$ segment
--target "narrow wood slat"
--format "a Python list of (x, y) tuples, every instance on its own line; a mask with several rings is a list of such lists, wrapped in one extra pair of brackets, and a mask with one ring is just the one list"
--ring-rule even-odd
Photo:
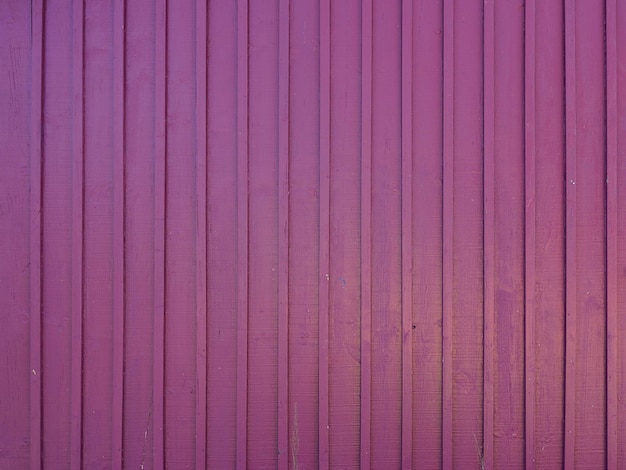
[(166, 111), (167, 97), (166, 76), (167, 0), (159, 0), (156, 6), (155, 29), (155, 151), (154, 184), (154, 314), (153, 401), (152, 405), (153, 419), (152, 427), (153, 435), (153, 464), (155, 469), (161, 469), (165, 467), (165, 455), (164, 451), (165, 439), (164, 401), (165, 333), (165, 286), (166, 282), (165, 261), (166, 214), (165, 210), (166, 152)]
[(576, 362), (576, 349), (577, 337), (576, 333), (577, 307), (576, 275), (577, 269), (576, 243), (577, 239), (576, 195), (576, 159), (577, 155), (576, 138), (577, 123), (576, 84), (576, 53), (575, 26), (576, 16), (574, 0), (566, 0), (565, 5), (565, 50), (566, 134), (565, 138), (566, 144), (566, 268), (566, 355), (565, 378), (565, 423), (564, 468), (574, 468), (575, 462)]
[(82, 465), (82, 375), (83, 363), (82, 359), (83, 343), (83, 260), (84, 194), (84, 83), (84, 3), (76, 0), (73, 4), (72, 25), (73, 29), (72, 100), (72, 221), (71, 300), (71, 383), (70, 387), (71, 413), (70, 436), (70, 464), (72, 469), (79, 469)]
[(30, 299), (29, 307), (30, 319), (30, 463), (31, 469), (39, 469), (42, 465), (41, 445), (42, 441), (42, 330), (41, 308), (42, 294), (42, 182), (43, 156), (42, 142), (43, 130), (43, 59), (44, 37), (44, 6), (42, 0), (33, 0), (31, 12), (31, 32), (32, 38), (31, 61), (31, 144), (30, 167), (30, 212), (29, 277)]
[(492, 468), (494, 463), (494, 424), (495, 350), (495, 285), (496, 281), (495, 266), (495, 109), (495, 7), (494, 0), (489, 0), (484, 3), (484, 146), (484, 171), (483, 175), (484, 193), (484, 221), (483, 257), (484, 295), (484, 335), (483, 342), (484, 346), (483, 383), (483, 463), (485, 468)]
[(617, 30), (617, 0), (607, 0), (606, 5), (606, 115), (607, 159), (606, 169), (607, 197), (606, 239), (607, 273), (607, 377), (607, 469), (614, 470), (618, 469), (618, 389), (619, 385), (618, 376), (619, 365), (618, 346), (618, 245), (617, 237), (618, 233), (618, 154), (618, 131)]
[(289, 462), (289, 453), (288, 449), (289, 437), (289, 404), (288, 391), (289, 369), (288, 362), (289, 340), (289, 190), (289, 83), (290, 21), (289, 0), (280, 0), (279, 11), (279, 42), (278, 125), (278, 185), (278, 301), (278, 467), (282, 470), (287, 470)]
[(125, 288), (125, 126), (125, 0), (115, 0), (113, 7), (113, 109), (113, 261), (113, 367), (112, 420), (112, 463), (114, 469), (122, 469), (124, 377)]
[(535, 102), (536, 96), (536, 83), (535, 0), (527, 0), (525, 14), (525, 94), (524, 98), (525, 114), (525, 248), (525, 398), (525, 466), (527, 470), (533, 470), (535, 466), (535, 321), (535, 296), (536, 274), (535, 264), (536, 256), (535, 239), (536, 227), (535, 196), (536, 120)]
[(454, 174), (453, 170), (454, 160), (454, 121), (453, 117), (454, 107), (454, 4), (453, 0), (444, 0), (443, 35), (443, 86), (444, 90), (443, 103), (443, 261), (443, 290), (442, 294), (443, 306), (443, 386), (442, 407), (442, 461), (444, 470), (450, 470), (453, 466), (453, 435), (452, 396), (453, 384), (452, 343), (453, 295), (453, 192)]
[[(534, 99), (536, 107), (535, 125), (536, 141), (536, 155), (543, 155), (535, 160), (536, 168), (536, 239), (537, 255), (535, 259), (537, 292), (542, 294), (536, 296), (536, 319), (536, 329), (531, 332), (536, 362), (534, 372), (536, 379), (535, 409), (536, 415), (535, 426), (536, 464), (537, 468), (563, 467), (564, 435), (564, 421), (565, 311), (565, 184), (564, 180), (565, 170), (564, 121), (565, 101), (563, 47), (564, 43), (563, 2), (535, 2), (535, 32), (536, 86)], [(545, 416), (555, 416), (546, 421)], [(527, 53), (530, 46), (526, 44)]]
[(320, 173), (319, 182), (320, 186), (319, 195), (320, 199), (319, 270), (319, 419), (319, 469), (325, 469), (329, 468), (329, 310), (330, 250), (330, 28), (330, 0), (320, 0)]
[(372, 226), (372, 106), (372, 54), (373, 4), (372, 0), (364, 0), (362, 7), (362, 43), (361, 136), (361, 266), (361, 334), (360, 419), (360, 467), (364, 470), (368, 470), (371, 466), (371, 437), (372, 387), (371, 383), (372, 373), (372, 244), (371, 236)]
[(248, 344), (248, 219), (248, 58), (248, 0), (238, 0), (237, 7), (237, 45), (238, 69), (237, 88), (237, 127), (238, 131), (237, 150), (237, 175), (238, 179), (237, 198), (237, 261), (238, 283), (237, 306), (237, 396), (236, 405), (237, 409), (236, 442), (236, 465), (238, 469), (245, 469), (247, 465), (247, 400), (248, 386), (247, 382), (248, 362), (247, 354)]
[(403, 0), (402, 7), (402, 74), (401, 78), (402, 86), (401, 94), (402, 98), (401, 134), (402, 138), (402, 192), (401, 215), (402, 297), (402, 392), (401, 456), (402, 468), (408, 469), (412, 468), (412, 419), (413, 415), (412, 392), (412, 356), (413, 294), (412, 290), (413, 284), (413, 246), (412, 242), (413, 212), (413, 172), (412, 91), (413, 19), (413, 0)]
[(207, 20), (207, 0), (197, 0), (196, 5), (196, 225), (196, 359), (196, 381), (197, 385), (195, 423), (195, 463), (197, 469), (206, 467), (207, 437), (207, 157)]

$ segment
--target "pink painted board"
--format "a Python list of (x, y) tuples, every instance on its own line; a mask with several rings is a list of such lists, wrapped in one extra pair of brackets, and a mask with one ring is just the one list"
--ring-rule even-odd
[(318, 293), (319, 263), (319, 206), (320, 200), (319, 159), (311, 157), (319, 154), (319, 107), (319, 74), (309, 72), (317, 69), (319, 62), (319, 4), (303, 0), (290, 3), (289, 134), (289, 315), (288, 332), (289, 341), (288, 426), (288, 468), (317, 468), (319, 450), (318, 433), (319, 400), (318, 379), (319, 362), (318, 357), (319, 325), (320, 317)]
[(126, 274), (125, 323), (124, 379), (123, 458), (126, 466), (153, 466), (152, 440), (154, 433), (152, 417), (154, 408), (152, 392), (154, 384), (152, 363), (154, 334), (153, 317), (154, 301), (153, 286), (154, 282), (153, 265), (154, 235), (155, 225), (153, 219), (154, 179), (154, 160), (152, 153), (155, 147), (154, 124), (150, 117), (155, 113), (154, 20), (155, 9), (150, 5), (137, 3), (127, 8), (126, 25), (126, 55), (133, 60), (128, 62), (126, 68), (125, 151), (125, 178), (135, 184), (126, 190), (125, 263)]
[(207, 109), (208, 142), (207, 149), (207, 220), (207, 285), (207, 353), (208, 357), (207, 386), (207, 466), (219, 468), (233, 467), (235, 461), (236, 409), (237, 265), (237, 239), (233, 235), (237, 230), (237, 195), (236, 106), (237, 98), (236, 75), (237, 60), (236, 51), (236, 31), (229, 26), (236, 18), (235, 6), (225, 2), (214, 2), (209, 5), (208, 46), (207, 67), (213, 72), (207, 75), (208, 101), (214, 104)]
[(401, 118), (401, 1), (383, 2), (373, 1), (372, 54), (372, 104), (371, 233), (371, 339), (373, 346), (371, 356), (371, 462), (372, 468), (395, 468), (400, 466), (401, 453), (402, 381), (402, 286), (401, 203), (402, 199)]
[(413, 457), (412, 464), (415, 468), (419, 465), (439, 467), (442, 459), (442, 336), (443, 226), (443, 170), (442, 166), (443, 98), (443, 84), (441, 80), (443, 63), (442, 2), (423, 1), (414, 4), (413, 43), (413, 208), (413, 319), (412, 332), (413, 350)]
[(116, 0), (107, 4), (34, 0), (30, 9), (10, 1), (0, 7), (1, 32), (0, 203), (0, 302), (4, 327), (0, 344), (0, 468), (140, 467), (277, 468), (620, 468), (623, 462), (624, 319), (623, 194), (624, 9), (620, 2), (457, 1), (239, 1), (235, 2)]
[(535, 185), (536, 209), (536, 257), (535, 306), (534, 353), (535, 382), (532, 386), (535, 394), (535, 434), (533, 443), (536, 467), (563, 467), (564, 376), (565, 330), (564, 308), (565, 292), (565, 245), (564, 186), (563, 177), (565, 169), (564, 124), (564, 106), (565, 92), (563, 86), (564, 65), (563, 61), (564, 43), (562, 18), (564, 13), (561, 5), (536, 2), (536, 85), (535, 89), (536, 119), (534, 126), (536, 134), (536, 181)]
[(524, 172), (524, 35), (524, 21), (523, 10), (513, 2), (495, 2), (494, 61), (494, 156), (493, 180), (494, 212), (494, 260), (494, 347), (485, 351), (491, 353), (495, 371), (494, 378), (493, 467), (498, 468), (523, 468), (524, 458), (524, 297), (524, 229), (524, 180), (520, 177)]
[(330, 8), (330, 229), (330, 269), (326, 276), (329, 288), (329, 459), (331, 468), (343, 468), (359, 465), (359, 410), (360, 314), (359, 310), (360, 282), (360, 116), (361, 97), (360, 92), (360, 37), (361, 14), (359, 1), (331, 3)]
[(249, 113), (248, 118), (249, 134), (248, 188), (249, 192), (248, 267), (249, 288), (248, 293), (248, 402), (247, 428), (248, 432), (248, 468), (256, 463), (260, 468), (277, 468), (278, 428), (278, 300), (277, 296), (278, 278), (278, 164), (278, 37), (278, 2), (254, 2), (249, 3), (249, 72), (252, 79), (248, 81), (249, 99)]
[(5, 143), (1, 158), (3, 170), (0, 176), (0, 260), (0, 303), (4, 312), (3, 323), (4, 327), (0, 333), (0, 356), (6, 359), (0, 362), (0, 394), (4, 399), (0, 400), (0, 415), (3, 423), (0, 440), (6, 460), (5, 466), (17, 468), (28, 468), (30, 460), (31, 423), (28, 418), (31, 406), (29, 391), (33, 377), (37, 376), (38, 371), (31, 367), (29, 350), (30, 322), (30, 276), (39, 271), (39, 265), (31, 265), (29, 232), (31, 228), (30, 174), (31, 156), (30, 124), (31, 111), (29, 100), (31, 83), (36, 86), (37, 78), (31, 75), (29, 31), (22, 26), (30, 21), (29, 8), (26, 4), (5, 4), (0, 7), (0, 20), (3, 25), (0, 31), (0, 69), (11, 73), (10, 79), (3, 82), (0, 106), (6, 112), (0, 113), (0, 139)]

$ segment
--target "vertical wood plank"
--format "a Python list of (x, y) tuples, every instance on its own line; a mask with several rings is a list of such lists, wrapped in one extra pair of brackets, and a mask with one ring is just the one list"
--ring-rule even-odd
[[(113, 463), (113, 449), (114, 383), (115, 378), (114, 365), (115, 342), (114, 333), (118, 313), (114, 304), (118, 281), (123, 278), (113, 276), (120, 253), (114, 243), (119, 231), (116, 218), (124, 213), (114, 214), (116, 200), (119, 194), (114, 172), (119, 169), (116, 152), (115, 105), (114, 88), (116, 84), (114, 51), (115, 35), (113, 2), (105, 3), (85, 2), (84, 13), (84, 148), (83, 255), (83, 338), (82, 433), (84, 437), (82, 448), (82, 465), (86, 467), (99, 466), (105, 460), (109, 466)], [(93, 54), (93, 50), (99, 50), (101, 54)], [(99, 435), (99, 439), (92, 439), (93, 435)], [(91, 18), (99, 18), (96, 24)]]
[(237, 451), (236, 465), (239, 470), (247, 467), (247, 428), (248, 360), (247, 356), (248, 344), (248, 196), (248, 84), (248, 0), (238, 0), (237, 7), (237, 29), (238, 33), (237, 46), (238, 67), (237, 86), (237, 127), (238, 131), (237, 152), (237, 184), (238, 188), (237, 197), (238, 233), (237, 264), (238, 268), (237, 329)]
[[(615, 79), (617, 111), (616, 112), (617, 120), (608, 120), (607, 125), (617, 126), (616, 130), (616, 171), (611, 158), (607, 165), (607, 171), (612, 171), (613, 183), (609, 179), (608, 198), (616, 197), (610, 193), (616, 189), (617, 193), (615, 202), (616, 206), (608, 205), (607, 210), (614, 212), (615, 222), (612, 233), (608, 231), (607, 236), (616, 237), (617, 251), (618, 255), (615, 259), (609, 256), (607, 262), (615, 263), (622, 269), (616, 273), (618, 277), (615, 281), (614, 288), (617, 296), (616, 329), (610, 332), (615, 335), (615, 371), (617, 375), (614, 386), (618, 392), (618, 397), (613, 413), (617, 413), (615, 449), (608, 448), (609, 456), (609, 461), (617, 459), (617, 468), (625, 467), (626, 463), (626, 421), (626, 401), (622, 399), (620, 395), (626, 388), (626, 344), (624, 340), (626, 332), (626, 316), (623, 312), (626, 305), (626, 284), (623, 277), (623, 268), (626, 264), (626, 161), (624, 157), (626, 138), (626, 127), (621, 124), (626, 113), (626, 5), (622, 2), (616, 1), (614, 10), (616, 23), (615, 32), (615, 49), (609, 48), (607, 52), (614, 52), (616, 56), (615, 61), (617, 72)], [(610, 102), (610, 94), (607, 98), (607, 107)], [(612, 14), (607, 10), (607, 19)], [(611, 452), (615, 453), (616, 457), (611, 456)], [(608, 301), (611, 306), (610, 295)], [(608, 76), (612, 74), (609, 69)], [(609, 416), (609, 420), (614, 419)]]
[(536, 184), (536, 167), (535, 163), (536, 153), (536, 41), (535, 0), (527, 0), (525, 12), (525, 67), (524, 100), (525, 128), (525, 216), (524, 229), (525, 309), (525, 460), (525, 470), (534, 470), (536, 460), (535, 451), (535, 404), (536, 378), (535, 374), (536, 362), (535, 350), (536, 312), (535, 298), (536, 288), (536, 196), (535, 192)]
[(319, 209), (320, 213), (319, 256), (319, 406), (319, 469), (327, 469), (329, 465), (329, 292), (330, 268), (330, 116), (330, 0), (320, 0), (320, 151), (320, 174)]
[(2, 324), (0, 331), (0, 420), (0, 467), (10, 469), (29, 468), (30, 425), (29, 392), (32, 388), (31, 379), (42, 372), (29, 368), (31, 357), (29, 347), (30, 278), (32, 271), (39, 271), (39, 266), (30, 266), (30, 234), (34, 226), (30, 216), (32, 139), (31, 132), (40, 135), (40, 130), (30, 127), (34, 111), (31, 100), (38, 78), (33, 76), (32, 45), (32, 2), (1, 2), (0, 7), (0, 106), (0, 138), (1, 146), (0, 157), (2, 170), (0, 176), (0, 296)]
[(453, 328), (453, 259), (454, 255), (453, 250), (453, 213), (454, 158), (454, 0), (444, 0), (443, 27), (443, 179), (443, 282), (442, 290), (443, 308), (443, 328), (442, 332), (443, 350), (442, 366), (443, 370), (442, 415), (442, 466), (444, 470), (451, 470), (453, 466), (453, 422), (452, 409), (453, 371), (452, 356), (453, 340), (452, 336)]
[(576, 21), (575, 0), (566, 0), (564, 5), (565, 11), (565, 101), (566, 181), (566, 258), (565, 262), (566, 278), (566, 351), (565, 382), (565, 419), (564, 468), (574, 468), (575, 462), (575, 440), (576, 394), (577, 299), (577, 216), (577, 194), (576, 189), (577, 171), (577, 146), (576, 131), (577, 127), (576, 80), (576, 33), (575, 29)]
[(166, 146), (167, 157), (166, 166), (166, 268), (167, 278), (165, 296), (166, 301), (165, 330), (165, 421), (166, 425), (165, 462), (166, 467), (193, 467), (195, 460), (196, 371), (196, 347), (195, 340), (197, 335), (196, 278), (196, 239), (197, 235), (196, 204), (196, 156), (197, 148), (196, 121), (196, 29), (195, 0), (168, 2), (167, 21), (167, 60), (166, 85), (167, 89), (166, 116), (167, 133)]
[(575, 466), (591, 468), (606, 468), (606, 401), (607, 397), (606, 380), (606, 292), (606, 162), (606, 80), (605, 17), (604, 2), (577, 2), (575, 6), (575, 82), (576, 126), (575, 130), (576, 146), (576, 179), (572, 178), (575, 183), (577, 222), (575, 243), (576, 271), (576, 341), (575, 363), (576, 367), (575, 416)]
[(372, 38), (373, 4), (372, 0), (364, 0), (362, 4), (362, 24), (361, 59), (362, 63), (361, 104), (361, 258), (361, 303), (361, 340), (360, 413), (360, 467), (364, 470), (368, 470), (371, 465), (371, 436), (372, 364), (372, 208)]
[(484, 121), (484, 146), (483, 179), (484, 190), (483, 201), (484, 206), (483, 223), (484, 236), (483, 241), (484, 310), (483, 341), (484, 348), (483, 377), (483, 461), (484, 468), (492, 468), (494, 463), (494, 397), (495, 375), (494, 365), (495, 359), (495, 285), (496, 281), (495, 268), (496, 243), (495, 234), (495, 114), (495, 2), (487, 0), (484, 4), (484, 99), (483, 105)]
[(38, 80), (33, 74), (31, 55), (32, 49), (32, 2), (0, 2), (0, 100), (0, 138), (1, 146), (0, 157), (2, 170), (0, 176), (0, 296), (2, 324), (0, 331), (0, 417), (0, 467), (10, 469), (29, 468), (30, 412), (29, 408), (31, 379), (37, 371), (29, 367), (31, 357), (29, 347), (30, 326), (29, 322), (30, 300), (29, 283), (32, 270), (39, 270), (39, 266), (30, 266), (29, 237), (33, 224), (30, 217), (31, 163), (31, 129), (36, 135), (41, 131), (31, 128), (32, 109), (31, 96), (37, 92), (31, 88)]
[(402, 107), (401, 111), (402, 159), (401, 169), (402, 173), (401, 231), (402, 285), (402, 405), (401, 459), (402, 467), (409, 470), (412, 466), (412, 460), (413, 428), (412, 424), (413, 408), (413, 389), (412, 385), (413, 365), (412, 339), (413, 331), (413, 227), (413, 99), (412, 91), (413, 69), (413, 0), (402, 0), (402, 30), (401, 91)]
[(165, 246), (167, 225), (166, 216), (166, 149), (167, 131), (166, 122), (167, 90), (166, 86), (167, 60), (166, 53), (167, 31), (167, 0), (159, 0), (156, 6), (155, 20), (155, 121), (154, 202), (154, 307), (153, 398), (153, 466), (158, 470), (165, 467), (165, 411), (164, 407), (165, 373), (165, 304), (166, 274), (165, 267), (166, 257)]
[(49, 466), (71, 468), (72, 452), (72, 309), (72, 254), (73, 164), (74, 151), (73, 132), (74, 93), (73, 76), (73, 3), (50, 0), (44, 5), (43, 97), (42, 158), (41, 249), (42, 272), (41, 295), (41, 305), (42, 339), (41, 343), (42, 377), (42, 467)]
[(336, 468), (359, 467), (359, 445), (360, 327), (360, 315), (358, 311), (360, 300), (360, 138), (361, 98), (360, 94), (361, 76), (360, 64), (361, 42), (361, 3), (357, 0), (332, 2), (330, 32), (330, 117), (330, 221), (329, 316), (329, 438), (330, 466)]
[(279, 175), (280, 150), (278, 140), (280, 134), (279, 113), (280, 60), (279, 55), (280, 1), (274, 0), (270, 2), (249, 1), (249, 70), (248, 91), (249, 95), (248, 128), (249, 153), (248, 162), (249, 187), (248, 258), (248, 391), (248, 465), (275, 468), (278, 464), (278, 394), (279, 382), (278, 373), (280, 316), (278, 294), (279, 263), (280, 233), (279, 221), (280, 189), (283, 183)]
[(155, 99), (156, 65), (155, 57), (156, 27), (155, 17), (156, 1), (141, 2), (125, 2), (124, 27), (124, 55), (128, 59), (124, 65), (125, 94), (124, 99), (124, 175), (125, 183), (124, 206), (124, 248), (125, 252), (124, 271), (125, 276), (124, 301), (125, 316), (124, 320), (123, 415), (122, 466), (129, 468), (153, 468), (154, 418), (155, 403), (153, 393), (155, 383), (153, 377), (155, 311), (154, 276), (156, 272), (155, 233), (156, 220), (154, 211), (156, 190), (155, 167), (157, 144), (155, 120), (158, 116)]
[(493, 72), (493, 113), (486, 112), (489, 105), (485, 100), (485, 115), (492, 114), (491, 122), (484, 125), (493, 128), (493, 147), (491, 151), (493, 163), (492, 186), (484, 191), (492, 191), (493, 224), (492, 273), (492, 279), (485, 278), (485, 283), (492, 282), (493, 302), (493, 348), (484, 351), (486, 358), (491, 355), (493, 399), (492, 420), (492, 436), (485, 436), (485, 440), (493, 440), (493, 446), (489, 456), (492, 468), (523, 468), (524, 462), (524, 176), (524, 10), (512, 2), (494, 2)]
[(279, 7), (278, 110), (278, 211), (278, 469), (287, 470), (289, 462), (288, 444), (289, 440), (289, 364), (288, 360), (289, 352), (289, 242), (290, 238), (289, 213), (290, 170), (289, 159), (289, 129), (290, 63), (289, 59), (290, 43), (290, 5), (288, 0), (280, 0)]
[(82, 465), (82, 410), (83, 328), (83, 244), (84, 164), (83, 158), (84, 152), (84, 89), (84, 6), (82, 1), (75, 0), (73, 4), (72, 17), (73, 41), (72, 46), (73, 57), (72, 70), (72, 223), (72, 284), (71, 359), (71, 458), (70, 465), (72, 469), (79, 469)]
[(318, 421), (319, 413), (318, 399), (319, 319), (319, 191), (320, 100), (319, 49), (319, 1), (299, 0), (290, 3), (289, 126), (289, 176), (290, 180), (289, 207), (289, 387), (289, 468), (317, 468), (319, 457)]
[(414, 305), (413, 356), (413, 468), (437, 468), (442, 466), (442, 307), (443, 258), (442, 254), (443, 236), (443, 195), (442, 191), (443, 169), (443, 78), (443, 1), (421, 0), (414, 5), (413, 50), (413, 143), (413, 241), (414, 273), (413, 299)]
[(535, 372), (536, 406), (536, 430), (533, 444), (536, 449), (536, 464), (537, 468), (552, 467), (563, 467), (564, 437), (565, 355), (565, 208), (565, 145), (564, 138), (565, 122), (564, 45), (563, 2), (535, 2), (536, 44), (541, 46), (536, 48), (536, 155), (536, 248), (536, 328), (529, 333), (534, 341), (536, 364)]
[(196, 0), (196, 139), (196, 215), (196, 238), (195, 243), (196, 272), (196, 388), (195, 433), (195, 468), (207, 467), (207, 320), (207, 198), (207, 109), (208, 105), (207, 96), (207, 76), (208, 72), (207, 63), (207, 13), (208, 0)]
[(606, 429), (607, 437), (607, 469), (612, 470), (618, 469), (618, 407), (619, 385), (618, 375), (619, 365), (618, 343), (619, 339), (618, 310), (618, 265), (619, 261), (618, 242), (618, 174), (618, 73), (617, 28), (618, 16), (616, 0), (607, 0), (606, 5), (606, 147), (607, 154), (606, 171), (606, 231), (606, 255), (607, 265), (606, 269), (607, 333), (607, 360), (606, 364), (607, 396), (606, 412), (607, 416)]
[(116, 0), (113, 5), (113, 153), (113, 262), (113, 394), (112, 417), (112, 468), (121, 470), (122, 466), (123, 425), (125, 310), (125, 162), (125, 16), (125, 0)]
[(454, 106), (453, 121), (454, 157), (452, 214), (453, 224), (453, 285), (449, 286), (446, 295), (451, 295), (453, 304), (449, 318), (452, 322), (452, 355), (453, 447), (453, 462), (455, 466), (480, 466), (482, 458), (483, 332), (483, 189), (483, 104), (480, 98), (483, 91), (482, 49), (483, 45), (483, 2), (478, 0), (454, 3)]
[(209, 286), (207, 316), (208, 327), (207, 418), (207, 467), (212, 468), (235, 468), (237, 448), (237, 313), (238, 303), (237, 222), (238, 218), (237, 151), (238, 138), (237, 119), (237, 68), (238, 64), (237, 43), (237, 2), (209, 2), (208, 7), (208, 109), (208, 144), (207, 181), (208, 199), (207, 203), (208, 269), (207, 281)]
[[(411, 108), (410, 102), (403, 106), (403, 71), (403, 22), (403, 2), (397, 1), (374, 1), (372, 15), (372, 64), (371, 187), (371, 325), (371, 468), (398, 468), (402, 467), (403, 429), (403, 386), (403, 357), (409, 337), (404, 333), (403, 306), (403, 261), (403, 194), (407, 189), (403, 184), (403, 162), (406, 171), (408, 162), (403, 159), (407, 134), (403, 132), (403, 108)], [(337, 198), (360, 197), (350, 189), (338, 194)], [(354, 132), (350, 126), (336, 126), (344, 132)], [(339, 144), (336, 151), (341, 155), (343, 146)], [(338, 120), (343, 119), (337, 106)], [(340, 87), (337, 94), (343, 93)]]
[(30, 463), (31, 469), (40, 469), (42, 465), (42, 353), (41, 349), (42, 335), (41, 309), (42, 303), (42, 204), (43, 152), (42, 144), (43, 132), (43, 91), (44, 9), (43, 0), (35, 0), (32, 5), (31, 18), (32, 47), (31, 52), (31, 104), (30, 191), (30, 218), (29, 271), (30, 301), (29, 305), (30, 323)]

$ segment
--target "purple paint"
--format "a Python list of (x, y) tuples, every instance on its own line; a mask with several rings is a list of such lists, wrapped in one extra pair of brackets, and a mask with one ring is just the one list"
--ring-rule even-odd
[(3, 171), (0, 177), (0, 296), (3, 325), (0, 343), (0, 467), (265, 468), (501, 468), (623, 467), (626, 457), (623, 393), (626, 374), (623, 343), (626, 294), (623, 272), (626, 225), (622, 205), (626, 166), (622, 163), (626, 8), (614, 0), (603, 3), (483, 2), (401, 0), (332, 2), (239, 0), (235, 2), (117, 0), (108, 4), (51, 1), (28, 4), (5, 2), (0, 7), (1, 119)]

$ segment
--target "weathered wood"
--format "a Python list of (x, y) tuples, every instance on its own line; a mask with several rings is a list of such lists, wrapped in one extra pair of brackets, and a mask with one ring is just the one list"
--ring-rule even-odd
[(422, 0), (296, 0), (59, 2), (6, 2), (0, 8), (0, 95), (5, 113), (0, 119), (4, 171), (0, 177), (0, 298), (4, 310), (1, 352), (0, 459), (0, 468), (44, 467), (389, 468), (500, 468), (623, 467), (626, 460), (623, 390), (626, 288), (621, 271), (626, 234), (621, 153), (626, 9), (620, 2), (541, 2)]

